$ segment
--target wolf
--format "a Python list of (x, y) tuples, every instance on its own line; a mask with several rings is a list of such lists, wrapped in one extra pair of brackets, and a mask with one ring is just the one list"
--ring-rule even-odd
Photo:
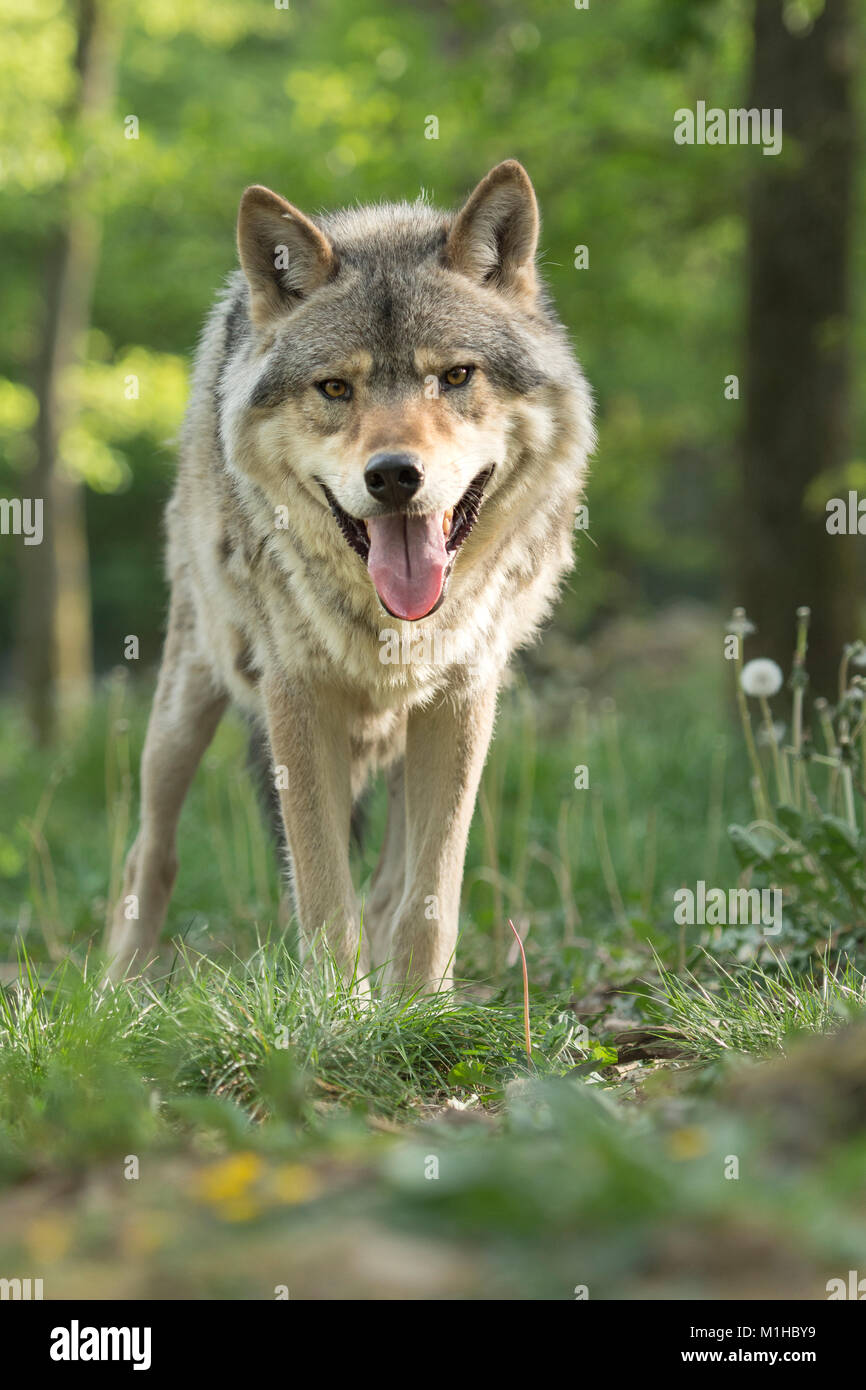
[[(171, 589), (167, 637), (142, 757), (140, 826), (128, 858), (108, 944), (113, 979), (144, 969), (154, 955), (177, 870), (176, 833), (185, 793), (230, 701), (252, 720), (267, 748), (284, 826), (289, 876), (305, 955), (327, 953), (354, 987), (376, 969), (384, 982), (434, 992), (452, 984), (466, 838), (494, 723), (498, 692), (511, 655), (537, 633), (573, 563), (573, 519), (582, 497), (594, 436), (592, 395), (536, 268), (540, 216), (530, 178), (516, 160), (493, 167), (456, 213), (437, 210), (426, 201), (356, 207), (313, 218), (261, 185), (243, 192), (236, 229), (240, 265), (206, 322), (196, 359), (175, 488), (167, 510), (167, 568)], [(350, 872), (350, 821), (354, 804), (377, 769), (388, 782), (385, 838), (361, 916)]]

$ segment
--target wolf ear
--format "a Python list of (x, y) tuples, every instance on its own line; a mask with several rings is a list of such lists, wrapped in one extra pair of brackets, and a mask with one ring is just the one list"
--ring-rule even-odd
[(537, 286), (534, 261), (539, 233), (539, 215), (533, 187), (524, 167), (517, 160), (507, 160), (493, 168), (477, 186), (454, 220), (446, 245), (446, 260), (451, 267), (473, 279), (525, 297), (535, 297)]
[(240, 203), (237, 232), (239, 258), (251, 290), (251, 318), (260, 327), (264, 327), (278, 315), (286, 311), (327, 280), (335, 267), (336, 257), (328, 239), (307, 217), (281, 197), (263, 186), (256, 185), (246, 189)]

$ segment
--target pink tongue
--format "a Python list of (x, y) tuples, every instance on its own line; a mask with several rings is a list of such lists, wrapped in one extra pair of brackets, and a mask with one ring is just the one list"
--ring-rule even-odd
[(441, 595), (448, 561), (443, 530), (442, 514), (434, 516), (409, 516), (394, 515), (369, 519), (368, 523), (370, 543), (368, 569), (380, 598), (389, 611), (399, 619), (412, 620), (427, 616)]

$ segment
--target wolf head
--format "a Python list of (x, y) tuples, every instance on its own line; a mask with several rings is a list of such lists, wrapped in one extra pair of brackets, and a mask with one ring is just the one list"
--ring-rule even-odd
[(242, 442), (234, 452), (273, 502), (280, 502), (289, 471), (363, 564), (384, 608), (399, 619), (417, 620), (435, 611), (481, 509), (519, 464), (519, 440), (551, 430), (549, 411), (539, 423), (539, 402), (574, 385), (573, 362), (535, 274), (539, 219), (533, 188), (521, 164), (509, 160), (490, 171), (455, 216), (421, 203), (356, 208), (313, 220), (263, 186), (247, 188), (240, 205), (237, 246), (249, 293)]

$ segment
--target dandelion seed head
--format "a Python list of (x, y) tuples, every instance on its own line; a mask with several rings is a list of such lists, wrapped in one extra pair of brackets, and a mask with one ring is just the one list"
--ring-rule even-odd
[(769, 697), (775, 695), (781, 688), (783, 681), (783, 672), (776, 662), (765, 658), (759, 658), (751, 661), (745, 665), (741, 674), (741, 685), (747, 695), (755, 697)]
[(786, 726), (784, 722), (776, 721), (772, 725), (772, 730), (762, 727), (758, 729), (756, 737), (756, 742), (760, 745), (770, 746), (774, 742), (778, 745), (782, 743), (786, 730)]
[(748, 618), (744, 608), (736, 607), (726, 625), (726, 630), (729, 634), (738, 636), (742, 638), (752, 634), (757, 630), (755, 626)]

